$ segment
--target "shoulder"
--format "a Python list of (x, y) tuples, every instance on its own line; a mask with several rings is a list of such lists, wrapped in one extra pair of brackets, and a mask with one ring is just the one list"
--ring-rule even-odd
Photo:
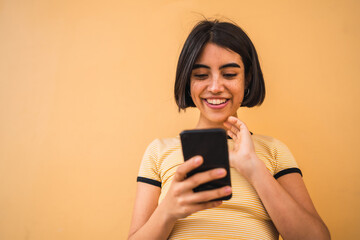
[(150, 143), (147, 147), (144, 154), (140, 165), (139, 176), (158, 181), (156, 182), (161, 182), (161, 178), (162, 178), (161, 174), (163, 170), (163, 163), (168, 159), (172, 152), (176, 152), (181, 148), (180, 141), (176, 138), (157, 138), (150, 142)]
[(152, 141), (148, 146), (146, 151), (149, 152), (155, 153), (159, 155), (163, 155), (162, 154), (170, 149), (177, 148), (181, 147), (180, 139), (177, 135), (177, 137), (165, 138), (157, 138)]
[(253, 135), (253, 140), (255, 148), (257, 152), (258, 153), (262, 153), (272, 158), (273, 159), (290, 159), (294, 162), (294, 158), (290, 150), (285, 143), (278, 139), (270, 136), (255, 134)]
[(286, 146), (285, 143), (284, 143), (280, 140), (271, 136), (262, 135), (258, 134), (253, 134), (252, 136), (254, 144), (255, 144), (264, 148), (272, 149), (272, 150)]
[(269, 136), (258, 134), (253, 134), (252, 137), (254, 142), (257, 142), (263, 144), (270, 145), (274, 143), (275, 140), (276, 142), (276, 138)]
[(158, 138), (157, 140), (160, 145), (164, 148), (172, 147), (180, 145), (180, 137), (178, 136), (174, 137), (164, 138)]
[(294, 157), (292, 153), (285, 143), (278, 139), (273, 137), (262, 135), (253, 135), (253, 139), (256, 152), (261, 159), (270, 163), (269, 166), (271, 165), (273, 171), (272, 172), (275, 178), (277, 178), (285, 174), (295, 172), (302, 174)]

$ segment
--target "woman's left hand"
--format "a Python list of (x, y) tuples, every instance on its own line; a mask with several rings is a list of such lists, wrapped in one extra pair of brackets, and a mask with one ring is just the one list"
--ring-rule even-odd
[(244, 177), (249, 179), (256, 167), (261, 162), (256, 155), (254, 146), (251, 135), (247, 127), (244, 122), (235, 117), (231, 116), (224, 123), (225, 127), (227, 128), (227, 132), (229, 136), (233, 139), (234, 143), (234, 148), (231, 150), (229, 150), (230, 165), (235, 168), (238, 172), (244, 176)]

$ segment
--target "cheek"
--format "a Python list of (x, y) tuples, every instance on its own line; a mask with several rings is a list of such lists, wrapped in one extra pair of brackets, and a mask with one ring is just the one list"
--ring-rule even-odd
[(241, 103), (243, 99), (244, 93), (244, 83), (242, 82), (236, 82), (236, 83), (234, 82), (230, 87), (229, 85), (229, 90), (230, 88), (234, 98), (234, 101), (239, 102)]
[(195, 82), (192, 82), (190, 86), (190, 90), (191, 96), (193, 100), (193, 101), (197, 99), (199, 96), (201, 92), (201, 86)]
[(235, 94), (236, 92), (236, 95), (243, 94), (244, 90), (244, 83), (240, 81), (239, 82), (235, 82), (231, 83), (232, 84), (228, 86), (229, 90), (233, 92)]

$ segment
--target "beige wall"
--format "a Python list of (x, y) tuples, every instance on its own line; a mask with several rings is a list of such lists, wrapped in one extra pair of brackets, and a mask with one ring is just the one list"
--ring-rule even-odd
[(253, 132), (273, 136), (285, 142), (291, 149), (304, 173), (304, 179), (317, 209), (329, 227), (334, 239), (360, 239), (359, 150), (360, 90), (359, 76), (360, 6), (359, 1), (204, 1), (80, 1), (24, 1), (2, 0), (0, 4), (0, 240), (126, 239), (135, 192), (137, 170), (143, 153), (148, 143), (156, 137), (174, 136), (184, 129), (194, 127), (198, 114), (194, 109), (178, 115), (172, 94), (176, 62), (182, 45), (193, 24), (202, 18), (201, 13), (207, 17), (224, 16), (235, 21), (247, 31), (258, 50), (267, 86), (267, 98), (260, 108), (239, 110), (239, 116)]

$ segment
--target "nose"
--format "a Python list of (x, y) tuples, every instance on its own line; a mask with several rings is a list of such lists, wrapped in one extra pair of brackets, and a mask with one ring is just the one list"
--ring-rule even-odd
[(219, 93), (224, 91), (224, 87), (223, 82), (220, 76), (218, 75), (213, 75), (213, 76), (210, 80), (208, 87), (208, 91), (214, 93)]

